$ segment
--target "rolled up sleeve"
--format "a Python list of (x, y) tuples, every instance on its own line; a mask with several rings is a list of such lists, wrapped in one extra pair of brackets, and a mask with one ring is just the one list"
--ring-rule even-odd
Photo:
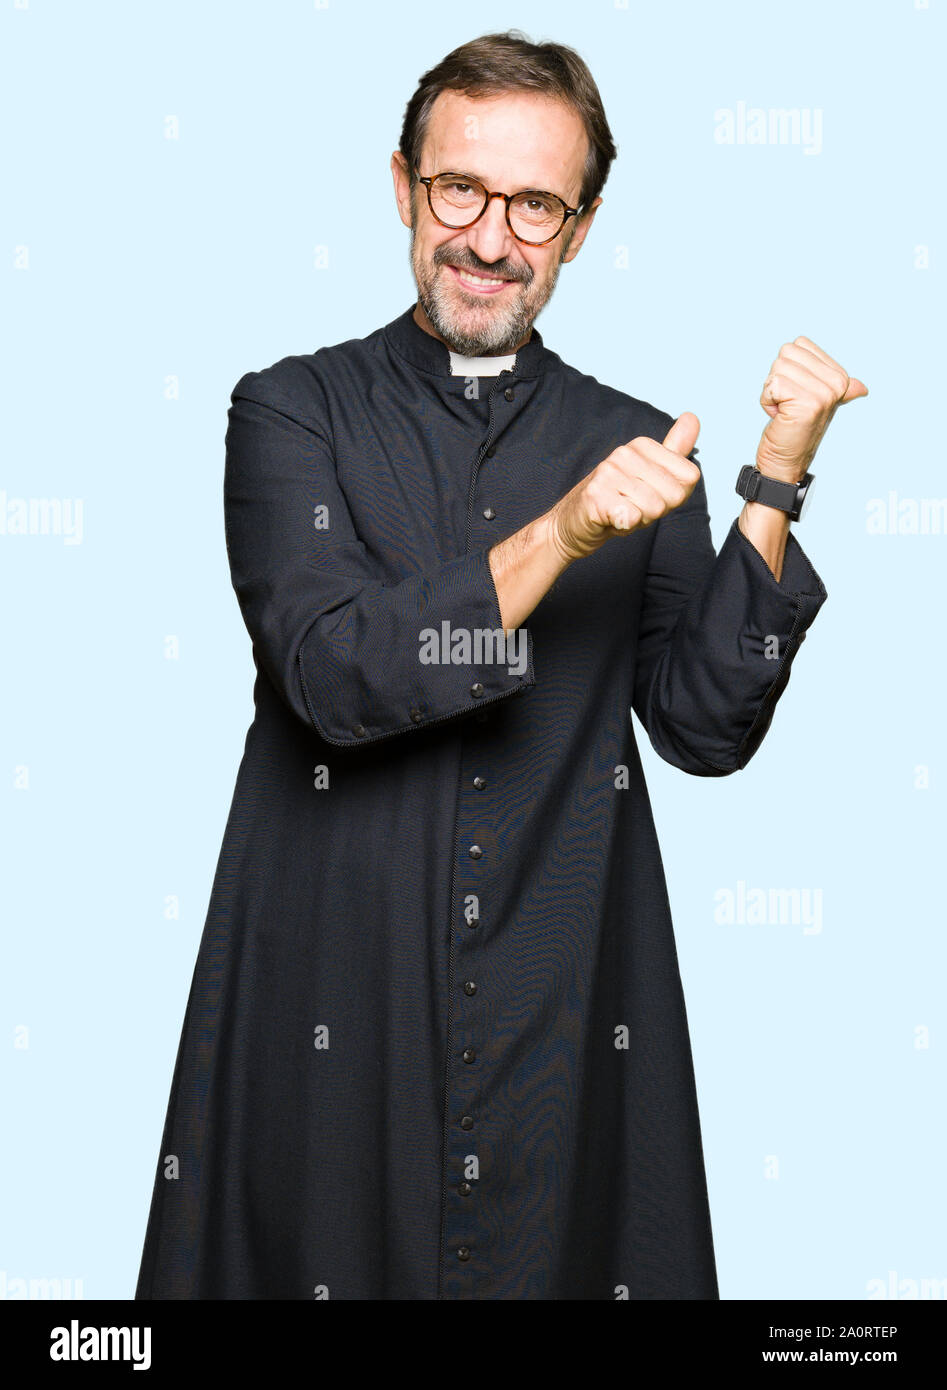
[(780, 581), (734, 520), (718, 554), (711, 539), (703, 475), (687, 503), (657, 523), (641, 611), (636, 657), (633, 707), (657, 753), (666, 761), (694, 775), (723, 776), (743, 768), (756, 752), (769, 728), (801, 643), (828, 593), (791, 529), (788, 536)]

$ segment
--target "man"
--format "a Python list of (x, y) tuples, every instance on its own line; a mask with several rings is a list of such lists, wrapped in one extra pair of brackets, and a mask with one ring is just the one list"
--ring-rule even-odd
[(533, 45), (514, 32), (465, 44), (422, 78), (391, 162), (399, 211), (410, 232), (418, 303), (374, 333), (243, 376), (233, 392), (227, 440), (224, 517), (231, 574), (256, 657), (255, 709), (228, 819), (178, 1052), (136, 1298), (537, 1299), (717, 1299), (718, 1294), (690, 1046), (662, 864), (630, 716), (633, 708), (661, 757), (694, 776), (724, 776), (744, 766), (761, 744), (802, 639), (827, 594), (786, 519), (835, 408), (866, 389), (803, 337), (781, 349), (761, 398), (769, 416), (741, 514), (715, 556), (692, 415), (671, 416), (568, 367), (532, 325), (590, 230), (614, 149), (596, 86), (577, 54), (554, 44)]

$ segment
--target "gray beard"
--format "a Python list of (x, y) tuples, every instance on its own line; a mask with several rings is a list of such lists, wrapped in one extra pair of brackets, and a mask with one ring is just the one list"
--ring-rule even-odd
[(433, 328), (455, 353), (472, 357), (512, 354), (528, 335), (534, 321), (551, 296), (557, 281), (562, 262), (560, 258), (548, 283), (542, 287), (537, 287), (532, 273), (529, 280), (520, 282), (524, 288), (517, 290), (513, 302), (501, 311), (486, 308), (481, 325), (469, 326), (470, 313), (460, 314), (450, 300), (437, 273), (444, 261), (439, 260), (436, 249), (431, 267), (417, 267), (415, 260), (416, 234), (413, 226), (410, 249), (410, 259), (418, 290), (418, 300)]

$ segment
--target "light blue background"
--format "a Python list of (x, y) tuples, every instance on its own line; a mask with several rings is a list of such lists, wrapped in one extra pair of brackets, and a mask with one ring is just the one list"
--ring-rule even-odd
[[(0, 485), (10, 497), (83, 499), (82, 544), (53, 535), (0, 536), (5, 618), (3, 751), (2, 1184), (0, 1271), (17, 1278), (81, 1279), (84, 1298), (133, 1296), (183, 1010), (252, 703), (252, 654), (227, 571), (222, 512), (223, 443), (230, 389), (245, 371), (376, 329), (414, 302), (406, 232), (395, 212), (388, 163), (417, 77), (459, 42), (508, 26), (577, 46), (597, 79), (619, 150), (591, 236), (538, 322), (546, 343), (573, 365), (670, 412), (695, 411), (717, 546), (739, 508), (732, 484), (766, 424), (758, 393), (781, 343), (805, 333), (869, 385), (871, 396), (841, 408), (818, 454), (812, 512), (794, 530), (829, 591), (756, 759), (731, 779), (693, 779), (659, 761), (637, 727), (667, 869), (695, 1060), (722, 1298), (867, 1298), (872, 1280), (947, 1279), (944, 1192), (944, 535), (868, 535), (865, 510), (872, 497), (942, 498), (944, 17), (941, 0), (794, 0), (794, 4), (649, 0), (444, 5), (255, 0), (4, 3), (0, 76), (8, 197), (2, 214), (4, 443)], [(716, 144), (714, 112), (742, 101), (758, 107), (822, 110), (822, 149)], [(823, 929), (716, 923), (715, 892), (746, 884), (822, 890)], [(358, 170), (355, 216), (339, 212), (339, 180)], [(167, 896), (180, 898), (180, 919), (165, 918)]]

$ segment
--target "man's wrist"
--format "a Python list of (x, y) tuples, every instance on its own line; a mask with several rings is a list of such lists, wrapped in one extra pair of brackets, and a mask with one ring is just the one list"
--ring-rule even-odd
[(795, 485), (801, 482), (807, 471), (807, 464), (777, 464), (767, 461), (762, 461), (758, 458), (755, 465), (756, 469), (765, 476), (774, 480)]
[(507, 632), (520, 627), (536, 605), (555, 583), (574, 558), (567, 555), (561, 541), (554, 510), (541, 515), (488, 551), (488, 560), (499, 602), (502, 625)]
[(542, 542), (563, 570), (573, 563), (577, 557), (569, 553), (562, 541), (558, 525), (558, 516), (555, 506), (550, 511), (537, 518), (537, 524), (541, 527)]

